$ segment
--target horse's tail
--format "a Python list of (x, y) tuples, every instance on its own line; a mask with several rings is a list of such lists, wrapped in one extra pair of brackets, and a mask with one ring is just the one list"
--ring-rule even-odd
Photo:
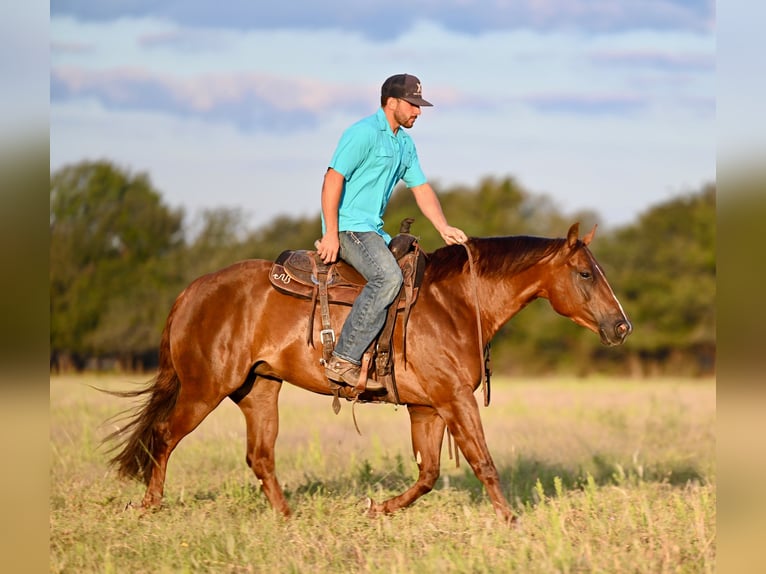
[(120, 477), (133, 478), (148, 484), (153, 471), (155, 447), (158, 439), (156, 425), (160, 422), (166, 421), (175, 406), (180, 389), (180, 381), (173, 365), (170, 353), (170, 332), (173, 319), (177, 306), (183, 297), (179, 296), (169, 314), (161, 339), (159, 354), (159, 367), (157, 375), (145, 388), (132, 391), (105, 391), (111, 394), (122, 397), (131, 398), (147, 396), (143, 404), (117, 415), (120, 421), (128, 420), (123, 426), (107, 436), (103, 442), (118, 441), (110, 450), (118, 452), (109, 461), (110, 465), (115, 466)]

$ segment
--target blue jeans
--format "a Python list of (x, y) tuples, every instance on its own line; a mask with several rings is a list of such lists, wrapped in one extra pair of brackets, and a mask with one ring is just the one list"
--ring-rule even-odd
[(354, 268), (368, 281), (355, 301), (342, 329), (333, 354), (338, 357), (357, 365), (361, 364), (361, 357), (383, 327), (388, 308), (400, 290), (403, 281), (400, 268), (383, 237), (374, 232), (357, 232), (345, 231), (339, 233), (340, 257)]

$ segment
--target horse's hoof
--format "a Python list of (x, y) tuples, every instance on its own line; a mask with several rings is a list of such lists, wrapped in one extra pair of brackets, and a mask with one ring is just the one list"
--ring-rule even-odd
[(365, 513), (368, 517), (373, 518), (379, 516), (382, 512), (381, 508), (368, 496), (365, 501)]
[(143, 500), (140, 506), (140, 511), (141, 509), (142, 514), (150, 513), (159, 511), (162, 507), (162, 501), (152, 500), (146, 501), (148, 500)]

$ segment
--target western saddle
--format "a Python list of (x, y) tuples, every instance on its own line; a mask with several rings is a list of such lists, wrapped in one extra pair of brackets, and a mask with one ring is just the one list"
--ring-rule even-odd
[[(320, 333), (323, 364), (329, 360), (333, 351), (336, 337), (330, 321), (330, 310), (332, 305), (351, 305), (367, 282), (351, 265), (341, 260), (329, 265), (323, 264), (316, 251), (300, 250), (285, 250), (273, 263), (270, 273), (270, 280), (275, 289), (283, 293), (311, 301), (311, 310), (308, 320), (306, 341), (308, 345), (314, 346), (314, 320), (318, 303), (322, 325)], [(392, 239), (389, 245), (402, 270), (403, 284), (396, 298), (389, 308), (384, 326), (363, 357), (361, 383), (354, 388), (329, 382), (334, 397), (333, 408), (337, 414), (340, 407), (338, 396), (355, 401), (365, 390), (365, 380), (370, 376), (382, 382), (386, 386), (387, 395), (377, 398), (400, 405), (394, 373), (393, 346), (393, 335), (398, 312), (402, 312), (402, 357), (406, 366), (406, 327), (412, 307), (416, 302), (425, 267), (425, 257), (415, 237), (409, 233), (412, 217), (401, 222), (399, 234)], [(370, 365), (374, 361), (375, 369), (370, 373)]]

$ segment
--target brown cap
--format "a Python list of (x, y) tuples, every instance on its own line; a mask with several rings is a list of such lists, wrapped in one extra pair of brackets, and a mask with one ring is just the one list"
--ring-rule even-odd
[(407, 74), (399, 74), (390, 77), (382, 84), (381, 93), (382, 98), (391, 97), (402, 99), (416, 106), (431, 106), (434, 105), (422, 98), (422, 89), (420, 81), (417, 77)]

